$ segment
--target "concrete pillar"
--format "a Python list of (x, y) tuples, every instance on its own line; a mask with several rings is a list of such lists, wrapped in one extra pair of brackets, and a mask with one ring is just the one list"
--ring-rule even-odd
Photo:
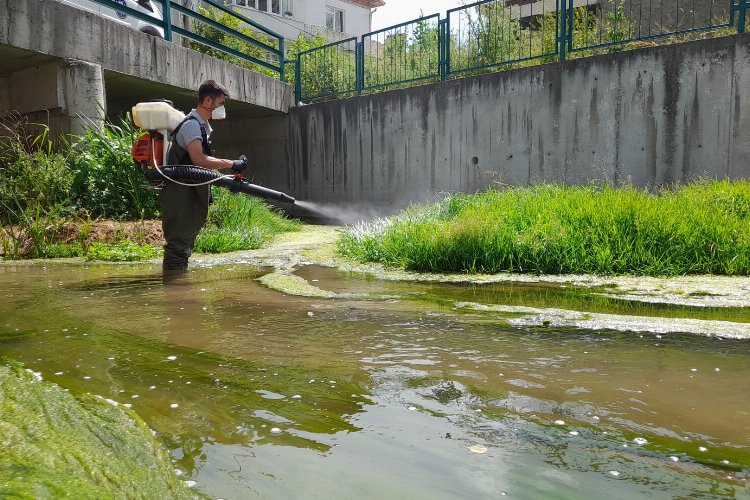
[(84, 133), (86, 127), (102, 127), (106, 114), (105, 89), (102, 68), (98, 65), (77, 60), (66, 59), (52, 61), (48, 63), (19, 70), (0, 76), (0, 82), (6, 82), (0, 95), (0, 116), (15, 111), (27, 117), (29, 123), (39, 123), (49, 127), (50, 137), (54, 139), (71, 134), (79, 135)]
[(63, 101), (62, 106), (62, 114), (68, 118), (68, 134), (80, 135), (85, 132), (85, 128), (94, 126), (102, 129), (106, 115), (106, 108), (105, 87), (102, 69), (99, 65), (78, 60), (67, 59), (62, 61), (60, 82), (62, 86)]

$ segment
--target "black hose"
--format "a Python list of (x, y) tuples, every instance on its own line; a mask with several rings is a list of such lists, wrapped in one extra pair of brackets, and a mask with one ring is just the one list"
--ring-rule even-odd
[(246, 180), (239, 180), (227, 178), (221, 173), (201, 167), (184, 165), (160, 166), (161, 175), (156, 169), (149, 169), (144, 173), (149, 181), (159, 181), (164, 180), (164, 177), (187, 184), (200, 184), (216, 180), (211, 184), (226, 188), (233, 192), (239, 192), (267, 199), (289, 204), (294, 204), (296, 200), (292, 197), (282, 192), (276, 191), (250, 182)]

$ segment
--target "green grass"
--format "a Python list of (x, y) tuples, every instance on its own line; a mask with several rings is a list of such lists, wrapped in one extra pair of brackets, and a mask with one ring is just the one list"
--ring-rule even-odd
[[(275, 211), (260, 199), (231, 193), (223, 189), (214, 190), (215, 202), (209, 209), (208, 221), (199, 234), (194, 250), (203, 253), (219, 253), (260, 248), (279, 233), (298, 230), (301, 226), (300, 222), (288, 219), (282, 214)], [(24, 232), (34, 241), (33, 252), (27, 251), (26, 256), (45, 258), (81, 257), (88, 260), (111, 261), (136, 261), (149, 260), (161, 256), (161, 248), (148, 243), (133, 241), (126, 235), (119, 235), (112, 240), (85, 244), (81, 241), (69, 243), (54, 242), (54, 234), (48, 235), (42, 231), (32, 231), (39, 226), (50, 227), (48, 223), (41, 224), (42, 218), (30, 218)], [(22, 251), (12, 249), (13, 238), (0, 235), (0, 241), (6, 249), (6, 258), (19, 258)]]
[(90, 245), (83, 256), (88, 260), (117, 261), (136, 261), (152, 259), (161, 255), (161, 249), (149, 244), (141, 244), (135, 243), (129, 240), (124, 240), (114, 244), (97, 242)]
[(197, 237), (194, 251), (205, 253), (218, 253), (259, 248), (277, 234), (285, 232), (298, 230), (301, 226), (299, 222), (288, 219), (283, 215), (273, 210), (261, 199), (232, 193), (223, 189), (213, 189), (214, 201), (210, 208), (207, 223)]
[(39, 257), (48, 259), (81, 257), (87, 260), (93, 260), (113, 262), (149, 260), (161, 256), (162, 251), (160, 247), (146, 243), (137, 243), (127, 239), (114, 243), (96, 242), (86, 247), (80, 243), (49, 243), (41, 247)]
[(378, 262), (419, 271), (442, 272), (524, 272), (558, 274), (572, 273), (658, 275), (703, 274), (747, 275), (750, 270), (750, 181), (700, 181), (654, 194), (631, 187), (617, 188), (608, 186), (569, 187), (558, 185), (542, 185), (465, 195), (450, 196), (435, 205), (411, 207), (398, 216), (361, 224), (343, 234), (338, 249), (345, 255), (364, 261)]

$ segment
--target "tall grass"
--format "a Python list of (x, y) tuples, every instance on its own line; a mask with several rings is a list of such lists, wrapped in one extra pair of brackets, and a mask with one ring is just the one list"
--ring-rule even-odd
[(453, 195), (434, 205), (410, 208), (399, 216), (358, 225), (342, 236), (338, 247), (343, 254), (365, 261), (379, 262), (420, 271), (445, 272), (507, 272), (661, 275), (697, 274), (745, 275), (750, 272), (750, 181), (701, 181), (653, 194), (645, 190), (604, 186), (568, 187), (557, 185), (543, 185), (466, 195)]
[(206, 225), (198, 235), (194, 249), (198, 252), (209, 253), (218, 253), (259, 248), (277, 234), (284, 232), (299, 230), (300, 226), (299, 222), (288, 219), (281, 214), (271, 209), (260, 199), (238, 194), (233, 194), (227, 190), (219, 189), (213, 189), (214, 203), (210, 206), (208, 218)]
[(68, 175), (64, 155), (55, 152), (46, 126), (29, 122), (26, 118), (14, 112), (0, 120), (0, 249), (6, 258), (18, 258), (22, 256), (38, 257), (42, 255), (44, 248), (59, 228), (59, 220), (72, 214), (67, 202), (73, 179)]
[(73, 176), (73, 183), (71, 189), (71, 202), (78, 208), (84, 210), (93, 218), (109, 218), (121, 220), (134, 220), (152, 218), (158, 214), (158, 198), (154, 191), (140, 188), (145, 182), (142, 171), (134, 165), (131, 155), (131, 147), (136, 138), (142, 133), (132, 123), (129, 116), (122, 116), (119, 120), (106, 122), (102, 129), (94, 127), (87, 128), (83, 136), (77, 137), (68, 145), (66, 159), (68, 170)]

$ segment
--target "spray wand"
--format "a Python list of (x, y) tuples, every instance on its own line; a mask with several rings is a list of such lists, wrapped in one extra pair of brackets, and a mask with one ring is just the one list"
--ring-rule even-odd
[(267, 199), (289, 204), (294, 204), (296, 199), (282, 192), (273, 190), (248, 181), (241, 172), (235, 172), (234, 176), (225, 175), (209, 169), (190, 165), (169, 165), (159, 167), (159, 171), (151, 168), (145, 170), (145, 175), (148, 180), (155, 182), (161, 181), (165, 178), (171, 181), (176, 181), (181, 184), (192, 185), (210, 184), (226, 188), (235, 193), (239, 192)]

